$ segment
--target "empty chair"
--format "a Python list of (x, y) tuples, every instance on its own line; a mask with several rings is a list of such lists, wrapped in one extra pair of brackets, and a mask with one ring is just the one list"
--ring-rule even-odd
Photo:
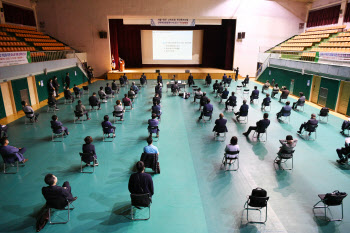
[[(339, 192), (338, 190), (334, 191), (335, 192), (324, 194), (320, 194), (317, 196), (321, 199), (313, 206), (313, 210), (315, 213), (315, 209), (324, 209), (324, 216), (326, 221), (342, 221), (343, 217), (343, 199), (348, 195), (344, 192)], [(337, 219), (331, 218), (327, 218), (327, 210), (329, 207), (330, 206), (338, 206), (340, 205), (341, 207), (341, 218)], [(319, 203), (323, 203), (323, 205), (318, 205)]]
[(236, 93), (241, 92), (242, 92), (242, 86), (241, 85), (237, 85), (236, 88)]
[(318, 113), (319, 119), (319, 121), (324, 121), (322, 120), (327, 119), (327, 123), (328, 122), (329, 114), (329, 108), (325, 107), (323, 107), (320, 111), (319, 115)]
[[(267, 195), (267, 191), (261, 188), (255, 188), (257, 189), (253, 189), (251, 195), (249, 195), (247, 200), (245, 204), (244, 203), (244, 207), (247, 212), (247, 221), (250, 223), (265, 223), (267, 220), (267, 205), (269, 198)], [(249, 221), (249, 210), (258, 210), (260, 213), (261, 215), (261, 209), (264, 209), (262, 208), (266, 208), (265, 219), (264, 221)]]

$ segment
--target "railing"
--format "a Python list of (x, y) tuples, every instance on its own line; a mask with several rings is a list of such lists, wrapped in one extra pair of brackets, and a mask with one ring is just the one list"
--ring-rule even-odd
[(271, 56), (271, 54), (268, 55), (268, 56), (262, 64), (258, 69), (256, 72), (256, 76), (255, 74), (256, 80), (257, 80), (260, 75), (266, 68), (267, 67), (268, 67), (269, 60)]
[(31, 62), (40, 62), (65, 59), (72, 57), (75, 57), (75, 51), (73, 50), (63, 50), (61, 51), (48, 51), (32, 52), (30, 53), (31, 57)]

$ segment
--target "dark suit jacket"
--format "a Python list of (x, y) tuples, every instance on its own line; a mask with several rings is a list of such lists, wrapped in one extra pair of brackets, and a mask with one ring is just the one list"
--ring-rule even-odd
[(271, 101), (270, 97), (267, 97), (263, 99), (263, 105), (265, 106), (269, 106)]
[(162, 77), (163, 76), (159, 75), (157, 77), (157, 83), (160, 82), (162, 83)]
[(289, 94), (289, 90), (282, 90), (281, 96), (282, 98), (286, 98)]
[(53, 132), (58, 134), (62, 132), (63, 128), (62, 130), (63, 124), (61, 122), (56, 120), (57, 121), (50, 121), (52, 130), (53, 130)]
[(65, 77), (65, 82), (67, 85), (70, 84), (70, 77), (68, 76)]
[(47, 202), (47, 204), (51, 207), (58, 208), (56, 209), (61, 209), (68, 205), (66, 200), (71, 201), (73, 200), (72, 194), (69, 191), (69, 190), (62, 187), (55, 185), (57, 186), (51, 186), (43, 187), (42, 189), (42, 193)]
[(92, 106), (97, 106), (99, 103), (99, 101), (97, 97), (96, 96), (92, 96), (90, 97), (89, 98), (89, 104)]
[(231, 105), (229, 106), (236, 106), (236, 101), (237, 97), (235, 96), (233, 96), (231, 95), (226, 102), (227, 102)]
[(292, 113), (291, 112), (292, 107), (288, 105), (286, 105), (282, 107), (281, 112), (283, 116), (288, 116)]
[(72, 94), (70, 90), (65, 90), (64, 93), (65, 98), (67, 99), (71, 99), (72, 98)]
[(256, 123), (256, 124), (258, 128), (257, 129), (258, 132), (265, 132), (265, 131), (270, 124), (270, 120), (268, 119), (263, 119), (259, 121)]
[(156, 103), (158, 106), (160, 103), (160, 98), (158, 97), (153, 97), (153, 103)]
[(122, 86), (125, 82), (123, 76), (119, 78), (120, 83)]
[(55, 99), (56, 98), (50, 95), (48, 98), (48, 103), (52, 103), (53, 104), (57, 103), (57, 100)]
[(103, 129), (103, 132), (107, 134), (112, 133), (116, 132), (115, 131), (115, 128), (117, 128), (113, 126), (111, 122), (107, 121), (103, 121), (101, 124)]
[(249, 78), (246, 77), (243, 82), (245, 83), (249, 83)]
[(95, 156), (96, 156), (95, 147), (93, 144), (83, 144), (82, 149), (83, 153), (91, 153)]
[(203, 106), (207, 104), (208, 102), (208, 97), (206, 96), (201, 96), (200, 101), (200, 105)]
[(161, 107), (158, 105), (153, 105), (152, 108), (152, 113), (158, 113), (159, 112), (160, 114)]
[(223, 91), (221, 96), (224, 100), (225, 99), (228, 97), (229, 93), (229, 91)]
[(188, 78), (188, 83), (194, 83), (193, 76), (191, 74)]
[(74, 94), (75, 93), (79, 93), (80, 92), (80, 88), (76, 86), (77, 87), (73, 87)]
[(213, 111), (213, 105), (209, 103), (205, 105), (204, 104), (203, 110), (204, 116), (211, 116)]
[(0, 154), (4, 157), (6, 157), (6, 162), (11, 163), (15, 163), (13, 162), (17, 161), (17, 156), (10, 156), (13, 155), (20, 154), (19, 151), (19, 149), (15, 147), (11, 146), (7, 145), (9, 146), (0, 146)]
[(248, 111), (249, 107), (247, 104), (242, 104), (240, 108), (240, 112), (239, 110), (240, 114), (240, 116), (247, 116), (248, 115)]
[(149, 193), (149, 194), (151, 197), (154, 193), (153, 181), (151, 175), (150, 175), (146, 173), (135, 173), (130, 176), (128, 186), (129, 192), (132, 194), (142, 194)]
[(213, 129), (214, 132), (222, 133), (224, 132), (228, 132), (226, 125), (227, 121), (226, 119), (218, 119), (215, 121), (215, 125)]
[(259, 90), (255, 89), (257, 90), (253, 90), (251, 94), (252, 97), (255, 97), (253, 96), (258, 97), (259, 95)]
[(117, 88), (118, 88), (116, 83), (114, 82), (112, 82), (112, 88), (113, 90), (117, 90)]
[(212, 80), (210, 75), (208, 76), (206, 76), (206, 81), (207, 83), (211, 83)]
[(108, 88), (106, 85), (105, 89), (105, 93), (108, 94), (112, 94), (112, 88), (108, 86)]

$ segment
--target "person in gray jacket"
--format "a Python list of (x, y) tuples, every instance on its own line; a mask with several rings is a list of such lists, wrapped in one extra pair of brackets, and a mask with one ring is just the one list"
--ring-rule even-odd
[(280, 164), (281, 162), (281, 158), (279, 157), (283, 154), (291, 154), (296, 146), (298, 140), (297, 139), (293, 139), (292, 135), (287, 135), (286, 138), (286, 140), (279, 140), (281, 144), (279, 152), (277, 153), (278, 155), (278, 159), (275, 160), (275, 163)]
[(36, 123), (38, 120), (39, 113), (35, 113), (32, 107), (29, 105), (24, 101), (21, 102), (22, 106), (22, 109), (24, 113), (25, 113), (27, 117), (32, 118)]

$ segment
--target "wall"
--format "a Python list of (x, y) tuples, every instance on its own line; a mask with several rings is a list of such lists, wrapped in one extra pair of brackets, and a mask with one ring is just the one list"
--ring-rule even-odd
[[(299, 24), (304, 19), (299, 11), (298, 18), (275, 1), (255, 0), (166, 0), (168, 1), (154, 0), (147, 1), (139, 0), (107, 0), (103, 1), (85, 0), (65, 0), (55, 1), (39, 1), (37, 5), (37, 10), (38, 22), (43, 22), (46, 26), (42, 29), (49, 34), (74, 48), (87, 53), (89, 64), (94, 67), (95, 76), (100, 76), (110, 69), (110, 57), (109, 38), (105, 39), (100, 39), (97, 32), (101, 30), (108, 31), (108, 17), (113, 18), (136, 18), (181, 17), (204, 19), (237, 18), (237, 27), (238, 31), (246, 32), (246, 38), (241, 42), (236, 43), (235, 61), (234, 62), (235, 66), (240, 66), (240, 71), (244, 74), (255, 75), (258, 51), (260, 46), (267, 45), (271, 47), (295, 34), (299, 33)], [(289, 5), (297, 4), (301, 3), (291, 2)], [(302, 15), (306, 15), (305, 11)]]
[[(27, 78), (24, 78), (20, 79), (12, 80), (11, 82), (13, 93), (14, 98), (15, 102), (16, 110), (18, 111), (22, 110), (22, 106), (21, 103), (22, 99), (21, 98), (20, 91), (24, 89), (27, 89), (28, 93), (28, 97), (30, 101), (30, 97), (28, 85)], [(27, 103), (31, 105), (31, 102)]]
[(4, 104), (2, 94), (1, 87), (0, 90), (0, 119), (6, 117), (5, 107)]
[(334, 110), (336, 109), (336, 105), (338, 96), (340, 81), (340, 80), (329, 79), (325, 78), (322, 77), (320, 87), (329, 89), (328, 90), (328, 92), (326, 106), (327, 107)]
[[(265, 70), (260, 76), (258, 80), (259, 81), (264, 83), (267, 80), (269, 80), (271, 84), (272, 79), (275, 79), (275, 83), (278, 83), (279, 87), (286, 86), (289, 91), (290, 89), (291, 80), (294, 79), (294, 86), (293, 93), (290, 93), (299, 96), (299, 92), (303, 92), (306, 98), (309, 99), (310, 97), (311, 86), (312, 80), (312, 76), (310, 75), (303, 75), (299, 73), (284, 70), (275, 68), (269, 68), (269, 67), (265, 69)], [(309, 80), (309, 84), (308, 86), (308, 82)]]

